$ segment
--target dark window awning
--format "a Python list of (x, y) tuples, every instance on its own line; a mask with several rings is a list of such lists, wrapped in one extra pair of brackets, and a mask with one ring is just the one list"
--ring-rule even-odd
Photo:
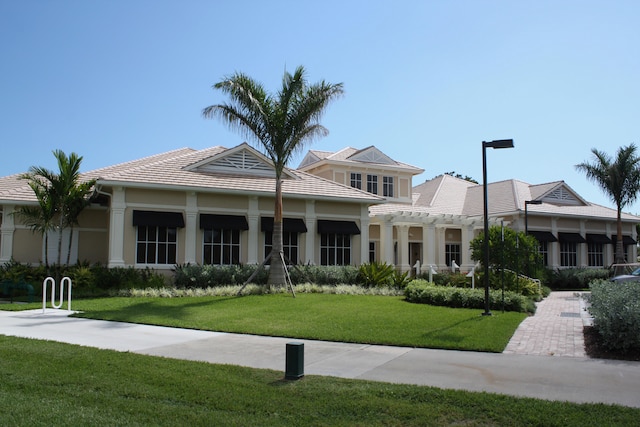
[(344, 221), (322, 220), (317, 220), (317, 230), (319, 234), (335, 233), (336, 234), (347, 234), (351, 235), (360, 234), (360, 230), (357, 225), (354, 221)]
[[(300, 233), (307, 233), (307, 228), (303, 219), (297, 218), (283, 218), (283, 231), (287, 232)], [(261, 230), (264, 232), (273, 232), (274, 217), (261, 217)]]
[[(633, 245), (637, 243), (633, 238), (627, 235), (623, 235), (623, 245)], [(615, 244), (617, 241), (617, 235), (613, 235), (612, 238), (612, 242)]]
[(547, 231), (528, 231), (528, 234), (534, 236), (538, 241), (539, 242), (556, 242), (557, 238), (551, 232)]
[(586, 235), (586, 239), (588, 243), (608, 244), (612, 244), (612, 240), (607, 236), (602, 234), (591, 234), (587, 233)]
[(216, 229), (239, 230), (248, 230), (249, 228), (247, 220), (245, 216), (231, 215), (203, 214), (200, 214), (200, 229)]
[(149, 211), (133, 210), (133, 226), (149, 226), (172, 227), (181, 228), (185, 226), (185, 225), (182, 213), (176, 212), (167, 212)]
[(560, 242), (571, 243), (586, 243), (586, 241), (584, 237), (583, 237), (578, 233), (573, 233), (559, 232), (558, 235), (558, 239)]

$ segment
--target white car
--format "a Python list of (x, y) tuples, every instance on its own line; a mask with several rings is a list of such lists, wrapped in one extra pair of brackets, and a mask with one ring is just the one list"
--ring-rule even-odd
[(616, 276), (611, 279), (611, 281), (618, 283), (631, 282), (640, 282), (640, 268), (637, 268), (629, 274), (627, 274)]

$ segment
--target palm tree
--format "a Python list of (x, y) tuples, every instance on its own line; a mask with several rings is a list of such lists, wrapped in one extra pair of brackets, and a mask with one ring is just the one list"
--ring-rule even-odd
[[(83, 209), (89, 205), (91, 192), (96, 179), (80, 182), (80, 166), (83, 158), (72, 152), (68, 157), (60, 150), (55, 150), (54, 155), (58, 161), (59, 173), (60, 196), (61, 196), (60, 204), (62, 223), (62, 229), (66, 228), (70, 229), (66, 263), (69, 266), (73, 236), (74, 226), (78, 224), (78, 218)], [(62, 232), (59, 241), (58, 253), (60, 258), (61, 251)]]
[(48, 231), (58, 229), (58, 251), (57, 264), (61, 265), (63, 229), (70, 227), (69, 246), (66, 263), (69, 264), (70, 252), (72, 240), (73, 226), (77, 224), (79, 214), (88, 204), (88, 197), (96, 180), (85, 181), (81, 183), (79, 170), (82, 158), (75, 153), (71, 153), (68, 157), (60, 149), (53, 152), (58, 162), (59, 174), (43, 167), (31, 167), (27, 173), (21, 175), (20, 178), (28, 181), (38, 200), (38, 207), (22, 207), (17, 212), (34, 231), (43, 232), (45, 239), (45, 264), (48, 264)]
[(587, 178), (599, 185), (609, 198), (617, 205), (617, 236), (615, 252), (615, 264), (625, 263), (625, 258), (622, 237), (622, 225), (621, 214), (624, 207), (636, 200), (640, 191), (640, 158), (636, 154), (637, 147), (633, 144), (618, 149), (615, 161), (608, 154), (593, 148), (592, 151), (594, 159), (593, 163), (584, 162), (574, 166), (580, 171), (584, 172)]
[(43, 237), (44, 241), (44, 261), (46, 266), (49, 266), (48, 257), (48, 238), (49, 232), (55, 229), (55, 224), (54, 220), (55, 214), (55, 208), (53, 203), (49, 194), (39, 181), (30, 181), (29, 184), (37, 198), (38, 206), (20, 206), (13, 214), (20, 217), (26, 226), (27, 226), (34, 232), (40, 233)]
[(343, 93), (343, 83), (331, 84), (324, 81), (309, 85), (305, 77), (305, 69), (299, 65), (293, 75), (285, 71), (281, 88), (277, 94), (269, 94), (262, 85), (243, 73), (236, 73), (214, 85), (213, 89), (219, 89), (230, 97), (231, 103), (212, 105), (203, 109), (202, 115), (206, 118), (218, 118), (224, 122), (232, 129), (237, 130), (244, 136), (261, 146), (274, 165), (276, 180), (272, 256), (268, 285), (281, 285), (285, 283), (285, 266), (282, 260), (283, 247), (282, 238), (283, 211), (282, 194), (282, 172), (294, 154), (302, 150), (306, 143), (328, 134), (328, 130), (318, 122), (329, 103)]

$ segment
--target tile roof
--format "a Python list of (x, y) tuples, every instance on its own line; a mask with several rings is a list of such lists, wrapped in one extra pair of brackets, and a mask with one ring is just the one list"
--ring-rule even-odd
[(385, 154), (380, 151), (374, 146), (370, 146), (363, 149), (358, 149), (351, 147), (346, 147), (336, 152), (332, 152), (316, 150), (310, 150), (299, 167), (299, 169), (303, 169), (309, 166), (322, 161), (338, 162), (343, 163), (361, 166), (365, 163), (364, 161), (353, 159), (362, 153), (370, 150), (374, 150), (378, 152), (384, 157), (389, 159), (391, 163), (373, 163), (379, 165), (382, 167), (393, 167), (403, 169), (410, 170), (417, 174), (421, 173), (424, 170), (412, 165), (394, 160), (390, 158)]
[[(200, 150), (184, 148), (136, 160), (94, 170), (81, 174), (81, 179), (98, 179), (98, 185), (119, 185), (137, 187), (186, 189), (191, 187), (194, 191), (209, 192), (239, 192), (248, 194), (273, 193), (275, 188), (275, 179), (249, 175), (205, 173), (187, 170), (187, 167), (220, 154), (228, 149), (218, 146)], [(312, 198), (334, 198), (365, 203), (381, 203), (384, 198), (341, 184), (299, 171), (288, 169), (286, 174), (294, 178), (283, 177), (283, 194), (289, 197)], [(17, 180), (17, 175), (0, 178), (0, 201), (36, 201), (34, 196), (26, 181)], [(247, 146), (248, 149), (261, 156), (258, 152)]]
[[(406, 217), (411, 214), (436, 215), (440, 214), (471, 218), (482, 217), (484, 205), (484, 189), (482, 185), (472, 183), (447, 175), (442, 175), (414, 187), (413, 204), (387, 204), (370, 207), (370, 215), (383, 215), (402, 212)], [(488, 184), (487, 190), (489, 201), (488, 208), (490, 217), (506, 216), (524, 211), (525, 201), (540, 198), (561, 187), (580, 197), (562, 181), (533, 185), (517, 180), (508, 180)], [(618, 215), (615, 209), (587, 202), (580, 198), (581, 204), (564, 204), (560, 202), (549, 202), (546, 197), (541, 205), (528, 205), (527, 210), (531, 213), (539, 215), (564, 216), (615, 220)], [(626, 213), (622, 213), (623, 220), (640, 222), (640, 217)]]

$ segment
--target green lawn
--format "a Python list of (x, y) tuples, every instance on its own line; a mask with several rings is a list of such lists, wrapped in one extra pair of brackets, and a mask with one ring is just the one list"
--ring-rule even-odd
[(0, 336), (0, 424), (15, 426), (70, 426), (80, 425), (103, 426), (178, 426), (273, 425), (354, 426), (431, 426), (453, 425), (476, 426), (564, 426), (637, 425), (640, 410), (599, 404), (573, 404), (440, 389), (429, 387), (391, 384), (313, 376), (307, 376), (297, 381), (284, 381), (281, 372), (169, 359), (103, 350), (57, 343)]
[(526, 315), (522, 313), (496, 311), (492, 317), (481, 316), (481, 310), (469, 309), (455, 309), (408, 303), (402, 297), (318, 294), (299, 294), (294, 298), (289, 294), (258, 295), (239, 297), (138, 298), (107, 298), (72, 301), (72, 309), (83, 311), (82, 317), (207, 330), (309, 339), (418, 347), (453, 349), (495, 352), (503, 351), (514, 331)]

